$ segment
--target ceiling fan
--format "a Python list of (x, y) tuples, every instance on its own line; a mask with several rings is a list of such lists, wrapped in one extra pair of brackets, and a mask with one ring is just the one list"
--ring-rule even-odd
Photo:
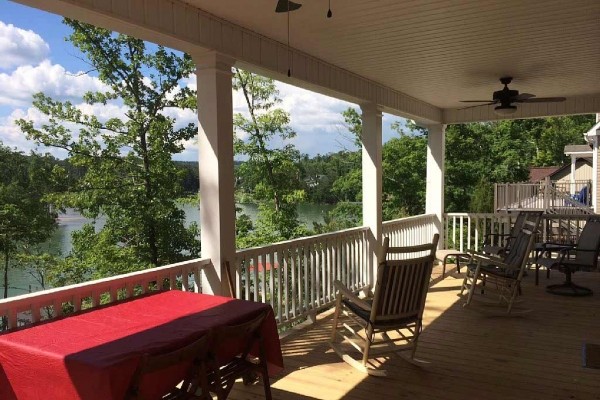
[[(275, 11), (277, 13), (284, 13), (294, 11), (299, 9), (302, 5), (301, 3), (297, 3), (290, 0), (278, 0), (277, 3)], [(329, 0), (329, 7), (327, 13), (327, 18), (331, 18), (333, 14), (331, 8), (331, 0)]]
[(462, 109), (498, 104), (494, 108), (495, 112), (500, 115), (509, 115), (516, 112), (517, 106), (512, 103), (529, 103), (552, 102), (562, 102), (566, 100), (564, 97), (551, 97), (539, 98), (532, 94), (526, 93), (519, 94), (519, 90), (512, 90), (507, 87), (512, 81), (513, 77), (503, 77), (499, 80), (505, 87), (501, 90), (495, 91), (493, 94), (492, 100), (463, 100), (462, 103), (485, 103), (463, 108)]
[(288, 0), (278, 0), (276, 7), (275, 12), (280, 13), (284, 13), (290, 11), (294, 11), (298, 9), (302, 6), (302, 4), (293, 2), (294, 1)]

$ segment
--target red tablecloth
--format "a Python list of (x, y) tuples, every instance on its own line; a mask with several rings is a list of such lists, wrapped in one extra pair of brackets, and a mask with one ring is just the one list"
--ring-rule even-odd
[[(158, 352), (186, 344), (201, 336), (211, 328), (239, 323), (250, 319), (267, 308), (270, 312), (262, 327), (270, 374), (274, 374), (284, 368), (276, 325), (272, 310), (269, 305), (214, 296), (178, 291), (168, 291), (142, 297), (0, 335), (0, 399), (36, 400), (41, 399), (94, 399), (103, 400), (123, 398), (141, 354)], [(171, 384), (178, 371), (174, 371), (171, 375), (162, 373), (143, 386), (144, 393), (152, 397)]]

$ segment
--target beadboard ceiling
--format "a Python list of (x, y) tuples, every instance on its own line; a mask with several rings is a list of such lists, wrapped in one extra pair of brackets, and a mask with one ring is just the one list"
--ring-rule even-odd
[[(493, 91), (503, 88), (497, 78), (504, 76), (513, 76), (512, 89), (535, 94), (539, 97), (560, 96), (570, 97), (600, 94), (600, 0), (503, 0), (499, 1), (485, 0), (330, 0), (334, 18), (327, 19), (328, 0), (296, 0), (304, 6), (290, 14), (290, 45), (308, 54), (441, 108), (455, 108), (464, 106), (459, 100), (491, 98)], [(274, 13), (276, 0), (184, 0), (189, 4), (216, 16), (281, 42), (287, 43), (287, 15)]]

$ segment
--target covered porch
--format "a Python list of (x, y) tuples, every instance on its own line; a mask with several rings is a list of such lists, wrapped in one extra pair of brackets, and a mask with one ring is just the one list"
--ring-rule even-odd
[[(376, 2), (350, 1), (335, 7), (333, 18), (325, 18), (321, 4), (305, 4), (291, 15), (293, 42), (286, 35), (285, 15), (274, 13), (274, 1), (260, 0), (250, 7), (243, 1), (218, 2), (199, 0), (133, 0), (124, 2), (71, 0), (19, 0), (24, 4), (100, 26), (189, 53), (197, 65), (200, 177), (202, 258), (209, 259), (212, 269), (202, 274), (202, 291), (218, 294), (229, 294), (223, 269), (228, 264), (233, 274), (246, 253), (235, 255), (235, 229), (232, 86), (231, 71), (234, 66), (294, 85), (358, 104), (362, 112), (362, 181), (364, 231), (358, 240), (366, 241), (362, 283), (368, 285), (378, 260), (373, 256), (384, 232), (382, 217), (382, 112), (409, 118), (428, 130), (426, 199), (425, 213), (433, 218), (431, 234), (442, 231), (444, 215), (445, 147), (446, 125), (482, 121), (591, 113), (600, 112), (600, 65), (597, 61), (597, 46), (600, 39), (596, 24), (600, 9), (597, 4), (581, 0), (577, 4), (505, 2), (501, 4), (474, 2), (462, 4), (427, 2)], [(526, 102), (507, 108), (497, 103), (465, 108), (461, 100), (489, 99), (503, 76), (516, 78), (512, 85), (541, 97), (565, 99), (560, 102)], [(588, 138), (598, 141), (595, 130)], [(406, 20), (400, 30), (398, 20)]]
[[(236, 297), (272, 304), (279, 327), (285, 330), (298, 324), (313, 323), (312, 327), (292, 333), (284, 341), (286, 373), (272, 385), (276, 399), (395, 397), (418, 398), (460, 398), (468, 394), (483, 398), (599, 398), (598, 370), (582, 369), (582, 346), (585, 341), (600, 343), (599, 296), (581, 299), (554, 298), (528, 280), (523, 295), (535, 313), (518, 319), (491, 319), (463, 310), (456, 295), (461, 278), (454, 275), (442, 279), (438, 268), (428, 299), (419, 356), (433, 363), (421, 370), (392, 358), (393, 377), (383, 380), (366, 376), (343, 364), (327, 345), (330, 319), (326, 311), (334, 301), (333, 279), (341, 279), (354, 291), (371, 288), (377, 261), (375, 254), (383, 236), (390, 236), (394, 246), (411, 245), (431, 240), (434, 233), (441, 233), (440, 247), (461, 249), (478, 248), (486, 231), (507, 229), (507, 217), (462, 214), (444, 215), (444, 132), (447, 124), (600, 112), (600, 92), (597, 19), (600, 9), (594, 2), (579, 1), (576, 6), (555, 1), (550, 8), (516, 1), (497, 4), (476, 2), (443, 6), (388, 1), (383, 8), (371, 2), (349, 1), (335, 18), (367, 18), (353, 36), (348, 31), (351, 22), (330, 31), (320, 22), (299, 27), (298, 35), (314, 45), (288, 46), (261, 12), (271, 12), (275, 2), (261, 1), (250, 11), (245, 2), (150, 0), (113, 1), (107, 0), (20, 0), (26, 4), (189, 52), (197, 63), (202, 245), (202, 258), (181, 263), (0, 301), (0, 316), (5, 317), (10, 328), (62, 315), (67, 305), (74, 311), (161, 288), (231, 295), (225, 268), (229, 268)], [(362, 110), (363, 142), (363, 227), (249, 249), (235, 250), (235, 224), (231, 82), (231, 66), (238, 66), (267, 76), (359, 104)], [(382, 112), (410, 118), (428, 130), (426, 215), (382, 222)], [(460, 99), (489, 98), (499, 76), (509, 74), (531, 79), (519, 87), (542, 96), (566, 96), (566, 102), (553, 104), (522, 104), (512, 116), (495, 114), (493, 105), (461, 110)], [(413, 7), (418, 10), (411, 29), (399, 35), (394, 17), (399, 18)], [(570, 54), (556, 64), (554, 54), (558, 42), (566, 50), (578, 44), (579, 55)], [(231, 397), (242, 399), (261, 397), (259, 389), (241, 387)], [(599, 274), (577, 275), (599, 291)], [(449, 51), (447, 35), (462, 43), (463, 52)], [(381, 21), (380, 33), (389, 35), (381, 46), (371, 33)], [(487, 32), (499, 12), (505, 24), (491, 33)], [(457, 22), (463, 15), (472, 29), (464, 36)], [(572, 34), (557, 38), (550, 20)], [(347, 49), (361, 35), (368, 39), (352, 52)], [(327, 32), (331, 37), (315, 41), (314, 32)], [(508, 27), (516, 8), (523, 17)], [(346, 53), (333, 51), (343, 37)], [(537, 64), (542, 63), (546, 72), (536, 77)], [(486, 77), (472, 77), (476, 70), (484, 69)], [(571, 75), (553, 85), (566, 69)], [(419, 26), (437, 26), (419, 34)], [(505, 38), (519, 31), (514, 42)], [(489, 41), (482, 45), (476, 41), (483, 36)], [(395, 47), (399, 42), (410, 44), (408, 48)], [(558, 281), (563, 277), (556, 273), (550, 279)], [(401, 64), (403, 73), (392, 71)]]

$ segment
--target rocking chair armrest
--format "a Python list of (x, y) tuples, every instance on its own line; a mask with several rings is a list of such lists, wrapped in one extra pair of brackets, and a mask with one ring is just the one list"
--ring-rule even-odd
[(507, 238), (511, 237), (511, 234), (509, 233), (486, 233), (484, 239), (484, 245), (487, 244), (491, 244), (491, 238), (494, 237)]
[(341, 281), (336, 280), (333, 282), (334, 286), (341, 294), (347, 298), (353, 303), (362, 309), (366, 311), (371, 311), (371, 305), (367, 302), (360, 298), (354, 293), (347, 288)]
[(556, 242), (548, 241), (542, 243), (541, 246), (540, 250), (542, 251), (551, 250), (561, 252), (568, 251), (576, 247), (576, 245), (574, 244)]
[(504, 268), (508, 268), (510, 266), (509, 265), (505, 263), (500, 259), (497, 257), (492, 256), (478, 252), (472, 251), (468, 252), (471, 256), (471, 260), (482, 261), (500, 267)]

